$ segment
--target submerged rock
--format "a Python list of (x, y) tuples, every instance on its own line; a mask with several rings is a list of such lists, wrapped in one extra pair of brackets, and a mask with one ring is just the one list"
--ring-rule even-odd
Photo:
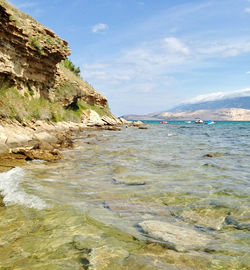
[(215, 152), (217, 153), (209, 153), (204, 155), (203, 157), (211, 157), (209, 158), (214, 157), (221, 157), (223, 154), (219, 152)]
[(76, 235), (75, 237), (74, 235), (73, 243), (74, 247), (79, 250), (84, 250), (88, 252), (90, 252), (93, 247), (95, 247), (96, 243), (97, 243), (97, 239), (95, 239), (89, 236), (83, 235)]
[(4, 207), (5, 205), (3, 201), (3, 198), (0, 194), (0, 207)]
[(224, 226), (229, 226), (234, 228), (238, 230), (246, 230), (250, 231), (250, 224), (241, 223), (237, 221), (235, 217), (231, 216), (231, 215), (229, 212), (228, 214), (225, 218), (224, 222)]
[(138, 179), (134, 178), (133, 178), (117, 179), (113, 178), (112, 183), (115, 184), (122, 184), (130, 186), (137, 186), (146, 185), (146, 182), (142, 180), (139, 177)]
[(167, 247), (176, 251), (184, 252), (190, 250), (198, 250), (204, 248), (209, 242), (211, 240), (209, 236), (196, 230), (189, 227), (183, 224), (172, 224), (165, 222), (154, 220), (147, 220), (138, 224), (144, 232), (154, 239), (164, 241)]
[(106, 246), (102, 246), (104, 247), (95, 248), (91, 251), (90, 256), (90, 265), (89, 269), (107, 270), (114, 269), (122, 269), (121, 266), (122, 266), (125, 259), (129, 257), (129, 253), (125, 250), (119, 247)]

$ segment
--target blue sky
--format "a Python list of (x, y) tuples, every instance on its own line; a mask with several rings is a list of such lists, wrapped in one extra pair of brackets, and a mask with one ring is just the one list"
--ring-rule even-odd
[(250, 87), (250, 0), (70, 0), (11, 0), (10, 2), (56, 32), (59, 36), (68, 41), (72, 51), (71, 60), (82, 69), (82, 77), (108, 98), (111, 109), (116, 115), (135, 113), (140, 114), (163, 111), (197, 96), (213, 94), (217, 92), (225, 93)]

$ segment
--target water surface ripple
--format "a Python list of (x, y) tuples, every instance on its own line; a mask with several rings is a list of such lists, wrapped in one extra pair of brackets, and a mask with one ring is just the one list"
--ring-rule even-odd
[[(242, 269), (248, 269), (250, 217), (249, 213), (250, 147), (250, 122), (219, 122), (212, 126), (190, 124), (183, 122), (171, 122), (166, 125), (151, 124), (149, 129), (125, 128), (120, 132), (106, 131), (84, 131), (77, 140), (75, 149), (64, 150), (64, 159), (55, 163), (31, 162), (23, 169), (0, 175), (0, 186), (4, 195), (3, 181), (15, 181), (15, 189), (11, 198), (9, 189), (5, 202), (10, 206), (0, 210), (1, 219), (0, 252), (0, 269), (7, 269), (43, 269)], [(79, 248), (78, 236), (88, 247)], [(169, 229), (176, 238), (171, 241)], [(206, 157), (210, 153), (214, 157)], [(35, 203), (30, 201), (35, 197)], [(24, 194), (21, 201), (20, 195)], [(18, 194), (17, 185), (20, 190)]]

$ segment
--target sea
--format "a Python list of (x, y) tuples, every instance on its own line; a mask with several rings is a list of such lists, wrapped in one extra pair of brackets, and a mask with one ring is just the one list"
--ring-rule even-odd
[(217, 122), (213, 125), (196, 124), (183, 121), (171, 121), (161, 125), (159, 121), (147, 121), (148, 129), (139, 129), (135, 127), (124, 128), (120, 131), (102, 130), (85, 130), (75, 138), (75, 148), (63, 150), (63, 159), (53, 163), (33, 161), (21, 168), (17, 167), (9, 171), (0, 174), (0, 188), (6, 207), (0, 207), (0, 269), (95, 269), (99, 270), (138, 269), (168, 269), (172, 270), (221, 269), (250, 270), (250, 198), (250, 122)]

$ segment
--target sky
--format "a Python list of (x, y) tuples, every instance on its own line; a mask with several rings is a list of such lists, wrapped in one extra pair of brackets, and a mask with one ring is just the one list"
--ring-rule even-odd
[(246, 89), (250, 87), (250, 0), (70, 0), (10, 0), (13, 5), (32, 16), (42, 24), (48, 27), (68, 42), (72, 53), (69, 58), (81, 69), (81, 76), (108, 99), (112, 112), (118, 116), (126, 114), (145, 114), (155, 112), (165, 111), (187, 100), (192, 100), (199, 96), (213, 95), (217, 93), (229, 93)]

